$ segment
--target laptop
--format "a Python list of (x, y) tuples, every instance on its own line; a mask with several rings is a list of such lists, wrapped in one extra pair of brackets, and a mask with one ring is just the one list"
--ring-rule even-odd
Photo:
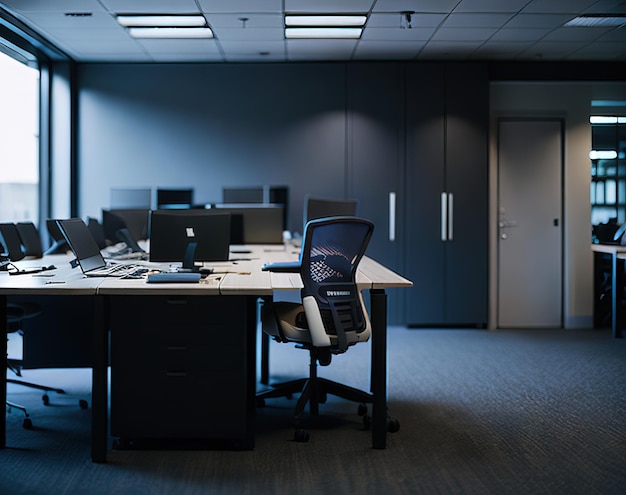
[(77, 262), (85, 276), (92, 277), (122, 277), (146, 268), (141, 266), (119, 263), (107, 263), (102, 255), (95, 239), (82, 219), (78, 218), (73, 218), (65, 220), (56, 220), (59, 227), (76, 258)]

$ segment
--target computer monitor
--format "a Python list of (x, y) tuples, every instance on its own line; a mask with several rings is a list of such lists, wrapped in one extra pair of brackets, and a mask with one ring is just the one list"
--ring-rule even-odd
[(110, 209), (140, 209), (149, 210), (152, 206), (152, 188), (111, 188), (110, 193)]
[(223, 187), (223, 199), (222, 203), (239, 204), (245, 204), (250, 203), (257, 204), (262, 203), (266, 204), (279, 205), (283, 205), (283, 223), (282, 230), (288, 230), (288, 186), (262, 185), (264, 186), (240, 187)]
[(181, 209), (190, 208), (193, 203), (193, 189), (157, 189), (157, 209)]
[(102, 221), (105, 237), (114, 244), (121, 242), (117, 235), (117, 231), (126, 227), (136, 242), (137, 241), (148, 239), (148, 228), (150, 213), (150, 209), (112, 209), (110, 210), (102, 210)]
[(357, 211), (358, 203), (358, 199), (350, 199), (330, 198), (316, 197), (306, 194), (304, 204), (304, 224), (313, 219), (322, 218), (333, 216), (355, 216)]
[(233, 187), (227, 187), (223, 188), (223, 203), (233, 203), (237, 204), (246, 203), (264, 203), (264, 189), (261, 185), (257, 187), (243, 187), (239, 188)]
[(282, 205), (264, 204), (215, 204), (213, 210), (207, 211), (215, 211), (226, 212), (231, 215), (231, 244), (283, 244), (283, 234), (284, 208)]
[(229, 259), (230, 234), (231, 222), (230, 215), (226, 212), (217, 215), (209, 210), (195, 209), (187, 210), (156, 210), (151, 212), (150, 219), (150, 247), (149, 251), (150, 261), (163, 262), (188, 262), (189, 249), (195, 249), (193, 256), (193, 261), (225, 261)]

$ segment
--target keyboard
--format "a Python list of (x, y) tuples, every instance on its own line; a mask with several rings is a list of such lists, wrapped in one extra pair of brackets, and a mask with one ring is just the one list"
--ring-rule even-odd
[(93, 270), (91, 270), (85, 274), (91, 277), (110, 277), (133, 278), (138, 278), (142, 275), (148, 272), (149, 269), (145, 266), (128, 264), (111, 264), (111, 265)]

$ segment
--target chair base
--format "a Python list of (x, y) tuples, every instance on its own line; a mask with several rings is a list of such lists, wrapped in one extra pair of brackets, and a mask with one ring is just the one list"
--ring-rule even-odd
[(65, 394), (65, 391), (62, 389), (54, 388), (46, 386), (24, 381), (12, 379), (7, 378), (7, 383), (11, 383), (24, 386), (35, 389), (44, 391), (42, 398), (44, 405), (48, 405), (50, 400), (47, 392), (54, 392), (58, 394)]
[(364, 391), (359, 389), (324, 378), (318, 377), (317, 372), (317, 364), (319, 356), (316, 348), (310, 348), (310, 370), (309, 377), (274, 385), (272, 389), (258, 393), (256, 397), (258, 406), (263, 407), (265, 399), (283, 397), (291, 398), (293, 394), (300, 393), (295, 409), (294, 415), (296, 431), (295, 436), (296, 441), (308, 441), (308, 433), (301, 429), (301, 419), (307, 405), (309, 405), (309, 412), (311, 416), (319, 416), (319, 404), (325, 403), (329, 394), (354, 402), (359, 403), (358, 414), (363, 417), (364, 426), (368, 427), (371, 421), (367, 415), (367, 403), (373, 403), (373, 394)]
[(7, 412), (10, 413), (14, 409), (20, 410), (24, 414), (23, 427), (25, 429), (32, 429), (33, 425), (26, 408), (23, 406), (13, 402), (7, 400), (6, 402)]

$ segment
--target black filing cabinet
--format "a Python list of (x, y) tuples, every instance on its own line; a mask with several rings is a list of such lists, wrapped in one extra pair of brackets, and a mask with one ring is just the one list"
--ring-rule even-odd
[(255, 299), (243, 296), (159, 296), (110, 296), (111, 362), (111, 435), (118, 438), (118, 445), (129, 447), (150, 440), (217, 440), (239, 448), (253, 448), (255, 358)]

